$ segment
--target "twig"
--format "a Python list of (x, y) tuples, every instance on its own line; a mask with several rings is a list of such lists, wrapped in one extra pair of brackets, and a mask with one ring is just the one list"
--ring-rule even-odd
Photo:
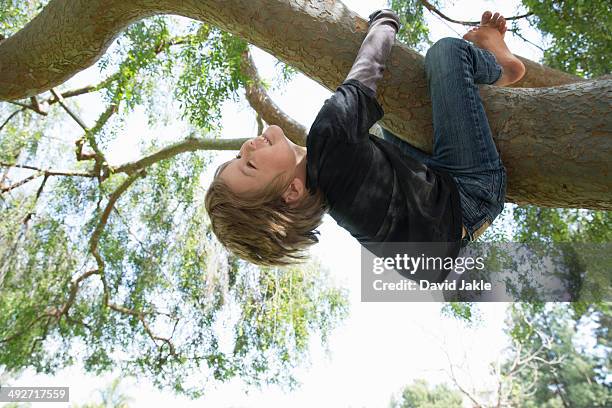
[(42, 169), (34, 166), (21, 164), (11, 164), (0, 162), (0, 166), (9, 167), (13, 167), (26, 169), (33, 170), (37, 171), (49, 176), (64, 176), (87, 177), (94, 177), (97, 175), (90, 173), (75, 172), (67, 170), (54, 170)]
[(524, 41), (536, 47), (542, 51), (543, 53), (545, 50), (545, 49), (522, 36), (518, 28), (514, 29), (509, 29), (508, 31), (512, 32), (513, 34), (517, 36)]
[(167, 345), (171, 356), (175, 357), (179, 356), (177, 355), (175, 347), (170, 338), (161, 337), (153, 333), (149, 325), (145, 319), (145, 313), (131, 309), (126, 308), (122, 306), (111, 303), (107, 304), (110, 309), (121, 313), (130, 315), (136, 317), (142, 324), (144, 329), (147, 334), (153, 341), (157, 348), (156, 340), (161, 341)]
[(18, 337), (27, 332), (38, 322), (46, 318), (47, 318), (45, 325), (43, 336), (36, 339), (31, 348), (34, 349), (37, 343), (41, 341), (45, 338), (50, 323), (53, 317), (57, 323), (65, 314), (67, 320), (79, 323), (91, 330), (92, 327), (83, 322), (78, 322), (67, 315), (69, 309), (74, 302), (81, 282), (91, 276), (98, 273), (97, 269), (85, 273), (80, 276), (74, 281), (72, 283), (68, 300), (61, 309), (55, 308), (51, 308), (47, 310), (32, 321), (23, 329), (6, 338), (0, 339), (0, 343), (6, 343)]
[[(456, 20), (449, 17), (445, 15), (441, 12), (434, 6), (426, 0), (420, 0), (424, 7), (428, 9), (429, 11), (434, 13), (438, 15), (444, 19), (450, 22), (465, 25), (472, 26), (476, 26), (480, 25), (480, 21), (468, 21)], [(527, 17), (534, 14), (530, 12), (525, 14), (511, 17), (504, 17), (506, 21), (519, 19)]]
[(11, 119), (19, 113), (24, 111), (27, 108), (23, 107), (22, 108), (15, 111), (10, 115), (9, 116), (0, 126), (0, 130), (2, 130), (8, 123)]
[(67, 314), (75, 299), (78, 292), (80, 283), (84, 280), (95, 274), (99, 274), (99, 271), (97, 269), (86, 272), (78, 277), (77, 279), (72, 282), (68, 299), (62, 308), (57, 311), (56, 318), (58, 322), (64, 314), (67, 316)]
[(104, 304), (108, 304), (108, 296), (109, 296), (107, 284), (105, 276), (105, 267), (104, 262), (98, 251), (98, 245), (100, 237), (106, 225), (111, 212), (116, 202), (123, 193), (139, 178), (145, 175), (144, 170), (131, 175), (110, 195), (106, 206), (94, 231), (90, 239), (89, 246), (90, 252), (95, 258), (104, 288)]
[(62, 107), (79, 125), (86, 132), (90, 131), (89, 130), (85, 123), (81, 120), (79, 116), (70, 109), (64, 102), (64, 100), (61, 94), (56, 92), (54, 88), (51, 88), (50, 91), (58, 100), (58, 101)]
[[(49, 176), (45, 175), (41, 184), (39, 187), (35, 196), (34, 206), (35, 206), (43, 191), (49, 177)], [(25, 227), (25, 229), (27, 229), (28, 223), (29, 221), (32, 217), (34, 213), (33, 211), (30, 211), (24, 218), (22, 222)]]
[(1, 187), (0, 189), (0, 193), (2, 193), (3, 194), (23, 185), (41, 176), (43, 173), (38, 172), (38, 173), (33, 174), (15, 183), (5, 187)]

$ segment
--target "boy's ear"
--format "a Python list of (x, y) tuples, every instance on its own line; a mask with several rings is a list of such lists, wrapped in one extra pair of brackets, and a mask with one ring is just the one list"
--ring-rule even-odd
[(300, 179), (296, 177), (291, 182), (282, 195), (283, 200), (290, 206), (298, 202), (301, 198), (305, 190), (305, 185)]

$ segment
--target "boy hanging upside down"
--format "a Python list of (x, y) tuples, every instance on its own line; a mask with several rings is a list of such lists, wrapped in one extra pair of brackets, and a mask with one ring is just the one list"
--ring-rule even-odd
[(425, 64), (433, 111), (434, 136), (433, 153), (429, 156), (383, 128), (383, 139), (369, 134), (369, 129), (385, 114), (377, 99), (377, 83), (382, 77), (400, 22), (398, 16), (388, 8), (369, 15), (369, 29), (348, 76), (321, 108), (309, 131), (305, 148), (290, 141), (279, 126), (271, 125), (258, 137), (244, 142), (236, 158), (220, 165), (207, 192), (205, 202), (214, 233), (222, 244), (237, 256), (259, 265), (286, 265), (305, 258), (303, 251), (318, 241), (316, 230), (326, 212), (363, 245), (372, 242), (445, 242), (445, 255), (456, 257), (461, 246), (477, 238), (502, 211), (505, 196), (506, 173), (495, 146), (476, 84), (510, 85), (521, 79), (526, 67), (509, 50), (504, 41), (506, 21), (499, 13), (483, 12), (480, 26), (469, 31), (463, 38), (444, 38), (435, 43), (426, 53)]

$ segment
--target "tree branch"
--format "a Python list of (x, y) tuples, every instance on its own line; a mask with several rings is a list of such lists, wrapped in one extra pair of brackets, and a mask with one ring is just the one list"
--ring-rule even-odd
[(38, 172), (38, 173), (33, 174), (15, 183), (5, 187), (0, 186), (0, 193), (2, 193), (3, 194), (23, 185), (41, 176), (43, 173)]
[[(41, 184), (36, 192), (34, 205), (36, 205), (41, 195), (48, 180), (49, 176), (45, 175)], [(34, 214), (34, 210), (29, 212), (28, 213), (24, 218), (22, 222), (25, 227), (24, 229), (27, 229), (28, 223)]]
[(47, 333), (50, 322), (54, 317), (56, 324), (64, 315), (67, 320), (81, 324), (91, 330), (92, 327), (83, 322), (78, 322), (74, 319), (68, 316), (68, 311), (73, 304), (79, 289), (79, 284), (84, 280), (95, 274), (98, 274), (98, 270), (91, 270), (81, 275), (71, 283), (71, 287), (68, 299), (64, 305), (60, 308), (51, 307), (28, 324), (25, 328), (10, 336), (0, 340), (0, 343), (6, 343), (18, 337), (27, 332), (38, 322), (46, 318), (44, 333), (40, 338), (35, 339), (32, 345), (33, 350), (39, 341), (43, 340)]
[(262, 85), (254, 62), (248, 47), (242, 55), (242, 63), (241, 68), (244, 74), (250, 78), (245, 87), (246, 97), (253, 109), (269, 124), (274, 124), (280, 126), (283, 130), (286, 136), (294, 143), (304, 146), (306, 143), (307, 129), (289, 116), (274, 102)]
[(442, 347), (441, 348), (446, 356), (447, 360), (449, 364), (450, 372), (450, 376), (453, 382), (461, 392), (465, 395), (475, 404), (475, 408), (482, 407), (482, 404), (478, 401), (475, 398), (471, 393), (464, 389), (458, 381), (454, 372), (454, 366), (447, 351)]
[(45, 313), (44, 313), (33, 320), (21, 330), (17, 332), (10, 336), (0, 339), (0, 344), (2, 343), (6, 343), (18, 337), (27, 332), (39, 321), (45, 318), (52, 316), (52, 315)]
[(98, 266), (99, 273), (104, 277), (105, 268), (103, 259), (101, 257), (98, 251), (98, 245), (100, 237), (106, 225), (111, 212), (116, 202), (123, 193), (139, 178), (145, 175), (145, 171), (141, 171), (129, 175), (111, 195), (109, 196), (107, 204), (93, 233), (90, 239), (89, 246), (90, 252), (94, 257)]
[(87, 177), (95, 177), (96, 175), (92, 173), (75, 172), (68, 170), (56, 170), (42, 169), (34, 166), (21, 164), (12, 164), (0, 162), (0, 166), (9, 167), (21, 168), (25, 169), (34, 170), (46, 175), (51, 176), (64, 176)]
[(179, 142), (162, 149), (148, 156), (142, 158), (136, 161), (127, 163), (111, 168), (111, 172), (118, 173), (120, 172), (130, 174), (147, 167), (159, 161), (173, 157), (181, 153), (200, 150), (238, 150), (243, 143), (249, 138), (229, 139), (211, 139), (197, 138), (192, 135), (191, 136)]
[(9, 121), (19, 113), (24, 111), (27, 108), (23, 107), (22, 108), (15, 111), (11, 113), (5, 121), (0, 126), (0, 130), (1, 130), (7, 125)]
[(65, 103), (63, 98), (60, 93), (56, 93), (55, 89), (51, 88), (50, 91), (57, 99), (60, 104), (64, 109), (77, 123), (85, 132), (88, 132), (88, 128), (81, 118), (69, 108)]
[[(169, 338), (162, 337), (154, 334), (146, 320), (143, 312), (137, 311), (132, 309), (126, 308), (122, 306), (111, 303), (107, 304), (110, 309), (118, 312), (136, 317), (141, 323), (145, 331), (149, 337), (153, 340), (154, 344), (158, 347), (156, 341), (157, 340), (161, 341), (167, 345), (171, 356), (176, 358), (178, 355), (176, 352), (175, 346)], [(160, 351), (161, 354), (161, 348)]]
[[(445, 20), (454, 23), (471, 26), (476, 26), (480, 25), (480, 21), (465, 21), (452, 19), (441, 12), (434, 6), (426, 0), (420, 0), (424, 7), (430, 11), (436, 14)], [(528, 12), (528, 13), (521, 15), (510, 17), (504, 17), (506, 21), (516, 20), (524, 18), (533, 15), (533, 12)]]
[(86, 177), (96, 177), (96, 175), (92, 173), (86, 173), (67, 171), (47, 170), (32, 166), (29, 165), (11, 164), (0, 162), (0, 166), (12, 168), (20, 168), (32, 170), (37, 172), (9, 186), (3, 186), (0, 183), (0, 193), (4, 193), (8, 192), (29, 182), (43, 175), (46, 177), (53, 176), (63, 176)]

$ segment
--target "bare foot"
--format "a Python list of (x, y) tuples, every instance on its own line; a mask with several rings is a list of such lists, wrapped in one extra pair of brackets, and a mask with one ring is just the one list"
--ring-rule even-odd
[(480, 26), (473, 28), (462, 37), (466, 40), (472, 42), (477, 46), (492, 52), (503, 69), (502, 75), (498, 81), (492, 84), (498, 86), (506, 86), (514, 83), (520, 80), (525, 74), (525, 67), (521, 60), (512, 54), (508, 48), (504, 40), (504, 36), (507, 30), (506, 21), (503, 16), (498, 13), (493, 14), (489, 11), (485, 11), (482, 16)]

